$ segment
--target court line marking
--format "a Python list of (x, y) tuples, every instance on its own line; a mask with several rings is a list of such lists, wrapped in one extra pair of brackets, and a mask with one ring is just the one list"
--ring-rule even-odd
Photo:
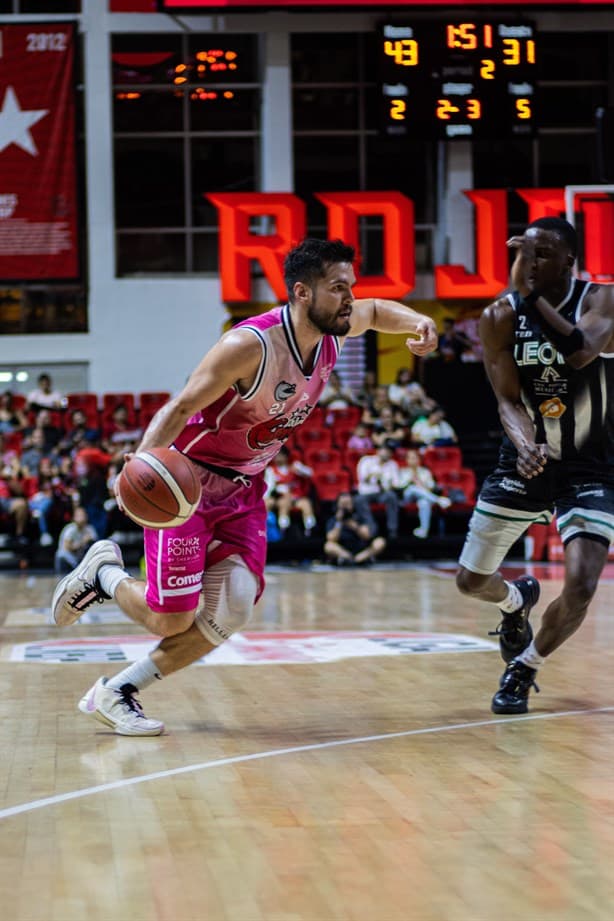
[(127, 778), (99, 785), (39, 799), (0, 810), (0, 820), (38, 809), (80, 798), (151, 781), (228, 765), (305, 752), (406, 737), (439, 733), (488, 726), (603, 713), (614, 712), (614, 706), (579, 710), (560, 711), (552, 713), (523, 715), (455, 724), (338, 740), (259, 752), (246, 755), (239, 755)]

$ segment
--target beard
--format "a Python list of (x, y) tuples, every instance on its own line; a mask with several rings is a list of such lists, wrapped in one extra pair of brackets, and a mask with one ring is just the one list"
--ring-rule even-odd
[(343, 337), (347, 335), (351, 326), (350, 318), (335, 316), (329, 314), (325, 314), (319, 309), (314, 296), (312, 302), (307, 311), (307, 319), (323, 334)]

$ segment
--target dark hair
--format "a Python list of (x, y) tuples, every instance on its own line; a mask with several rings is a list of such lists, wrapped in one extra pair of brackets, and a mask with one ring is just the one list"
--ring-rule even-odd
[(289, 252), (284, 261), (284, 278), (289, 298), (292, 299), (293, 286), (299, 281), (311, 286), (319, 279), (324, 277), (327, 269), (331, 264), (354, 261), (355, 255), (354, 247), (346, 244), (340, 240), (324, 240), (313, 238), (306, 238)]
[(528, 225), (528, 228), (536, 228), (556, 233), (567, 245), (572, 255), (575, 257), (577, 253), (578, 242), (575, 228), (566, 220), (562, 218), (551, 216), (537, 219)]

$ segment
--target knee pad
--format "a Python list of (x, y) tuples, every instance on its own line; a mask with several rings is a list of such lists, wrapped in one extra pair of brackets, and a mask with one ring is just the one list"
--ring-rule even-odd
[(234, 554), (206, 571), (204, 581), (204, 598), (195, 618), (196, 625), (206, 639), (215, 646), (219, 645), (244, 626), (250, 619), (259, 585), (258, 580), (239, 555)]

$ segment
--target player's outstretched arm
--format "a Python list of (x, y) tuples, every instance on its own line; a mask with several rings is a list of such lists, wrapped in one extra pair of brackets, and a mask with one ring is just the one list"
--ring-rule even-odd
[(524, 478), (532, 478), (542, 472), (547, 459), (546, 445), (535, 443), (535, 427), (522, 402), (518, 369), (513, 357), (514, 328), (513, 311), (508, 302), (500, 301), (485, 309), (480, 319), (479, 332), (483, 347), (485, 369), (496, 397), (502, 426), (518, 452), (517, 469)]
[(262, 357), (261, 347), (256, 337), (246, 331), (230, 330), (213, 346), (193, 372), (182, 391), (161, 408), (153, 417), (144, 434), (138, 450), (170, 445), (182, 430), (190, 417), (196, 412), (210, 405), (235, 384), (244, 385), (245, 390), (251, 385)]
[(422, 314), (403, 304), (395, 301), (376, 298), (356, 299), (352, 304), (353, 311), (349, 336), (355, 337), (370, 329), (381, 332), (407, 334), (413, 337), (406, 340), (406, 345), (412, 353), (420, 356), (428, 354), (437, 348), (438, 340), (437, 331), (434, 321), (426, 315)]

